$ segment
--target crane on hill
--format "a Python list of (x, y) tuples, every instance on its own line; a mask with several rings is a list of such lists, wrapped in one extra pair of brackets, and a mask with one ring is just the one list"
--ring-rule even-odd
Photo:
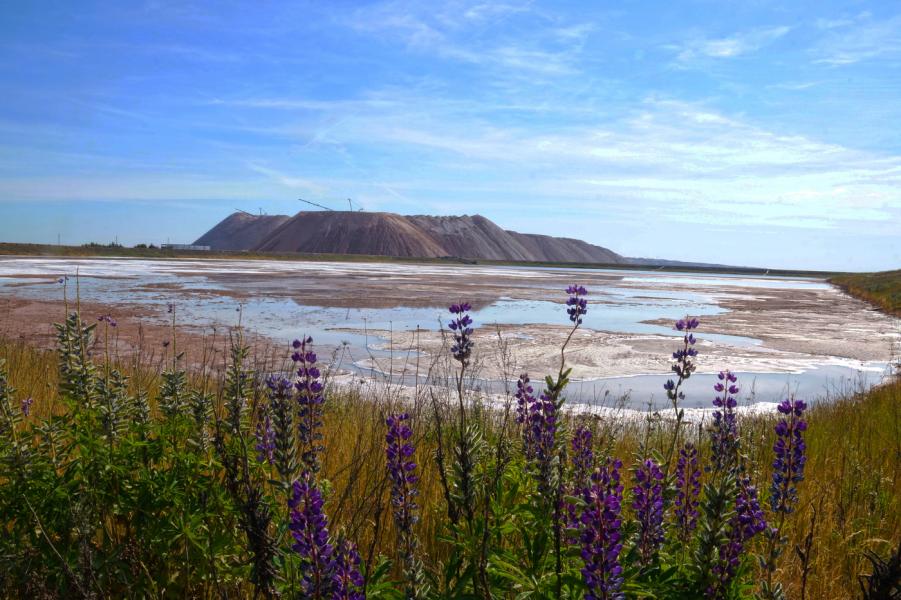
[[(298, 198), (298, 201), (300, 201), (322, 209), (330, 211), (334, 211), (334, 209), (329, 207), (312, 201), (306, 200), (302, 198)], [(348, 205), (349, 207), (349, 211), (353, 212), (354, 210), (353, 202), (351, 198), (347, 198)], [(364, 210), (362, 207), (358, 207), (356, 211), (361, 212)]]
[(333, 209), (329, 207), (310, 201), (306, 200), (302, 198), (298, 198), (299, 201), (318, 207), (324, 209), (324, 210), (333, 211)]

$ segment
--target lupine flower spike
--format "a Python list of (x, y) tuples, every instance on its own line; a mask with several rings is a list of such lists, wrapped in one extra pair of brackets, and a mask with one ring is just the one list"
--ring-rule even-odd
[[(571, 451), (572, 473), (569, 487), (571, 496), (583, 497), (591, 482), (591, 475), (594, 469), (593, 432), (584, 425), (577, 428), (573, 435), (571, 443)], [(566, 506), (569, 528), (579, 528), (579, 518), (577, 506), (569, 501)]]
[(529, 434), (533, 460), (540, 493), (549, 498), (553, 487), (553, 462), (555, 454), (555, 448), (557, 428), (557, 406), (548, 393), (544, 392), (536, 399), (532, 403), (529, 408)]
[(583, 498), (586, 505), (581, 516), (582, 529), (581, 536), (581, 554), (584, 564), (582, 574), (589, 591), (584, 597), (588, 600), (623, 600), (625, 596), (621, 589), (624, 580), (619, 556), (622, 549), (621, 520), (622, 486), (620, 482), (619, 470), (622, 466), (621, 461), (608, 459), (605, 465), (592, 475), (590, 487), (585, 491)]
[(575, 430), (571, 444), (572, 453), (573, 477), (573, 482), (577, 488), (582, 489), (588, 486), (593, 469), (594, 462), (593, 439), (593, 434), (590, 428), (584, 425), (579, 427)]
[(449, 312), (455, 316), (448, 325), (453, 333), (454, 341), (451, 352), (455, 359), (464, 364), (468, 364), (473, 345), (471, 338), (473, 331), (471, 327), (473, 322), (471, 318), (467, 313), (471, 310), (471, 305), (465, 302), (460, 304), (454, 304), (449, 307)]
[(737, 465), (739, 442), (735, 408), (737, 403), (735, 396), (739, 391), (736, 375), (728, 370), (718, 373), (718, 380), (714, 386), (714, 390), (718, 395), (714, 398), (713, 424), (711, 435), (711, 446), (713, 469), (717, 471), (723, 471), (733, 468)]
[(635, 485), (633, 489), (633, 506), (639, 526), (638, 548), (642, 564), (648, 565), (663, 541), (663, 514), (664, 510), (663, 493), (663, 487), (664, 475), (657, 463), (651, 459), (645, 459), (636, 469), (634, 473)]
[(586, 288), (580, 285), (575, 284), (568, 287), (566, 291), (569, 296), (567, 303), (567, 311), (570, 321), (579, 326), (582, 322), (582, 318), (587, 312), (587, 300), (585, 297), (588, 293)]
[(418, 520), (418, 506), (416, 502), (418, 477), (416, 474), (417, 464), (413, 461), (414, 447), (410, 441), (413, 433), (406, 423), (409, 419), (409, 414), (403, 413), (387, 417), (386, 452), (388, 471), (391, 482), (391, 504), (398, 537), (398, 547), (402, 557), (406, 582), (405, 598), (419, 598), (421, 593), (422, 568), (416, 554), (418, 543), (413, 529)]
[(98, 322), (106, 322), (109, 326), (114, 328), (117, 327), (117, 321), (109, 315), (103, 315), (98, 317)]
[(345, 539), (336, 544), (333, 565), (331, 600), (365, 600), (365, 594), (362, 590), (365, 583), (360, 571), (361, 560), (355, 544)]
[(269, 400), (269, 411), (272, 421), (272, 431), (273, 461), (277, 471), (286, 485), (294, 479), (297, 467), (294, 424), (294, 393), (295, 387), (290, 379), (272, 374), (266, 381)]
[(261, 463), (266, 462), (270, 464), (274, 463), (275, 435), (269, 414), (265, 414), (262, 420), (258, 421), (255, 433), (256, 441), (255, 449), (257, 452), (257, 461)]
[(770, 499), (772, 511), (776, 513), (791, 513), (797, 500), (797, 484), (803, 480), (806, 447), (803, 434), (807, 427), (807, 423), (802, 417), (807, 406), (803, 400), (785, 400), (778, 407), (778, 411), (784, 416), (775, 427), (777, 438), (774, 444), (773, 478)]
[(699, 327), (699, 320), (695, 318), (685, 318), (677, 321), (674, 326), (677, 331), (684, 332), (682, 348), (674, 352), (672, 356), (674, 360), (671, 370), (676, 374), (677, 380), (669, 380), (665, 383), (664, 388), (670, 401), (675, 405), (679, 401), (684, 399), (684, 393), (679, 390), (682, 382), (690, 377), (696, 368), (693, 360), (698, 353), (694, 346), (697, 341), (692, 332)]
[(295, 541), (291, 548), (301, 557), (302, 589), (306, 598), (324, 599), (331, 587), (331, 566), (334, 549), (329, 540), (328, 521), (323, 511), (323, 499), (321, 493), (315, 484), (312, 474), (305, 471), (299, 480), (293, 482), (291, 498), (288, 503), (291, 512), (289, 528)]
[(782, 531), (785, 517), (793, 512), (798, 500), (797, 487), (804, 477), (804, 467), (806, 462), (804, 432), (807, 428), (807, 422), (802, 418), (807, 406), (803, 400), (785, 399), (777, 408), (782, 417), (775, 426), (776, 440), (773, 447), (774, 456), (772, 482), (770, 490), (770, 504), (776, 523), (765, 532), (769, 542), (765, 565), (767, 577), (762, 586), (763, 596), (769, 598), (779, 598), (783, 593), (780, 584), (773, 585), (772, 580), (782, 548), (787, 540)]
[(740, 476), (738, 480), (738, 492), (735, 503), (735, 510), (728, 524), (728, 538), (718, 551), (718, 560), (712, 568), (713, 582), (706, 592), (708, 598), (721, 598), (725, 596), (731, 582), (740, 566), (742, 554), (749, 540), (766, 529), (766, 522), (764, 514), (760, 507), (756, 488), (751, 484), (749, 476)]
[(322, 448), (320, 442), (323, 436), (319, 431), (322, 425), (322, 405), (324, 401), (323, 388), (320, 370), (316, 365), (317, 357), (312, 348), (312, 337), (306, 337), (302, 340), (295, 340), (292, 344), (294, 351), (291, 357), (296, 369), (298, 379), (294, 385), (297, 391), (296, 399), (299, 405), (298, 415), (299, 419), (298, 427), (302, 451), (301, 460), (305, 469), (315, 474), (319, 469), (319, 461), (318, 454)]
[(522, 373), (517, 382), (517, 389), (515, 396), (517, 402), (516, 415), (516, 422), (524, 427), (522, 429), (525, 455), (529, 458), (530, 450), (530, 444), (528, 423), (529, 411), (531, 404), (535, 401), (533, 388), (530, 384), (530, 379), (527, 373)]
[(674, 502), (674, 509), (680, 542), (687, 542), (697, 526), (701, 472), (698, 466), (698, 450), (688, 442), (680, 451), (675, 473), (677, 490)]

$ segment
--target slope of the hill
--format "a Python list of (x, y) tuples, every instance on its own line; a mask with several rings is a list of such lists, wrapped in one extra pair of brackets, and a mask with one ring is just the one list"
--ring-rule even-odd
[(439, 243), (444, 249), (443, 255), (475, 259), (528, 261), (541, 259), (526, 249), (511, 235), (491, 221), (479, 215), (469, 216), (437, 216), (415, 215), (406, 218)]
[(508, 231), (512, 238), (520, 243), (534, 256), (539, 257), (532, 260), (551, 262), (618, 263), (626, 262), (623, 257), (606, 248), (590, 244), (581, 240), (548, 236), (539, 234), (524, 234), (516, 232)]
[(283, 224), (266, 239), (253, 249), (260, 251), (379, 255), (406, 257), (437, 257), (449, 255), (444, 248), (432, 238), (400, 215), (389, 213), (334, 211), (302, 211)]
[(284, 215), (254, 215), (242, 212), (235, 212), (224, 219), (194, 242), (195, 245), (207, 245), (213, 250), (247, 250), (255, 247), (266, 239), (276, 229), (292, 217)]

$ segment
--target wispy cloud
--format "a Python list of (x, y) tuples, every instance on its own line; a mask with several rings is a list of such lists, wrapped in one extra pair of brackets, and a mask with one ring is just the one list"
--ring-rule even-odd
[[(329, 143), (342, 150), (342, 161), (355, 152), (354, 167), (364, 173), (372, 169), (370, 150), (378, 149), (378, 170), (399, 173), (391, 188), (407, 190), (403, 197), (437, 198), (451, 189), (459, 195), (458, 210), (478, 210), (479, 200), (469, 207), (465, 198), (491, 196), (496, 209), (503, 198), (516, 193), (536, 210), (548, 209), (562, 198), (577, 200), (583, 208), (605, 210), (618, 201), (657, 207), (661, 214), (672, 211), (674, 219), (711, 222), (728, 217), (735, 203), (756, 209), (740, 211), (746, 222), (778, 227), (793, 226), (797, 218), (811, 226), (836, 227), (846, 220), (874, 223), (887, 218), (889, 209), (901, 209), (901, 156), (866, 152), (800, 135), (778, 133), (699, 104), (649, 97), (640, 105), (603, 124), (589, 121), (543, 133), (524, 126), (498, 126), (429, 97), (400, 96), (376, 109), (349, 116), (329, 134)], [(464, 180), (449, 175), (466, 164)], [(302, 178), (316, 176), (301, 169)]]
[(321, 183), (307, 178), (290, 175), (275, 169), (262, 165), (254, 163), (247, 163), (247, 168), (268, 178), (281, 186), (294, 190), (301, 190), (316, 193), (323, 193), (327, 191), (327, 187)]
[(345, 23), (356, 31), (393, 36), (401, 40), (412, 50), (455, 61), (486, 68), (496, 68), (500, 73), (511, 75), (526, 73), (551, 76), (572, 75), (579, 72), (576, 60), (585, 39), (594, 27), (590, 24), (580, 23), (558, 26), (538, 20), (540, 26), (533, 29), (527, 38), (507, 34), (499, 25), (513, 16), (528, 14), (532, 3), (512, 4), (494, 4), (474, 3), (468, 6), (453, 5), (451, 10), (435, 10), (433, 5), (421, 5), (414, 3), (387, 2), (360, 8), (347, 17)]
[(901, 60), (901, 14), (885, 19), (872, 18), (868, 13), (863, 13), (849, 23), (830, 28), (823, 40), (812, 49), (816, 62), (833, 66), (843, 66), (877, 58)]
[(675, 52), (677, 65), (685, 66), (702, 59), (723, 59), (736, 57), (757, 51), (781, 38), (792, 30), (787, 26), (773, 26), (775, 27), (759, 28), (744, 32), (740, 32), (727, 37), (717, 38), (693, 38), (681, 43), (670, 45), (667, 48)]

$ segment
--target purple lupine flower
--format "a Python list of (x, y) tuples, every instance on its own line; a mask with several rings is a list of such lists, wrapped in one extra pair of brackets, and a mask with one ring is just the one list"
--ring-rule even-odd
[(573, 284), (566, 289), (566, 293), (570, 295), (566, 303), (568, 308), (567, 311), (570, 321), (577, 325), (582, 324), (582, 316), (587, 313), (587, 299), (583, 296), (587, 296), (588, 292), (584, 286)]
[(298, 427), (302, 451), (301, 458), (305, 470), (315, 473), (319, 471), (319, 452), (322, 448), (320, 442), (322, 435), (319, 431), (322, 425), (322, 405), (324, 401), (323, 388), (320, 369), (316, 366), (317, 357), (312, 348), (312, 337), (306, 337), (302, 340), (294, 340), (292, 345), (295, 350), (291, 357), (295, 365), (298, 379), (294, 385), (297, 391), (296, 399), (299, 405), (298, 415), (299, 419)]
[(111, 317), (108, 313), (107, 315), (102, 315), (98, 317), (98, 322), (104, 322), (113, 328), (117, 327), (117, 323), (115, 319)]
[(573, 471), (573, 481), (576, 487), (580, 489), (588, 485), (593, 468), (594, 462), (593, 439), (593, 433), (589, 427), (582, 425), (575, 430), (571, 443)]
[(607, 459), (606, 464), (595, 471), (591, 478), (591, 484), (584, 492), (583, 497), (585, 506), (580, 519), (582, 527), (580, 538), (581, 544), (581, 555), (584, 565), (581, 571), (589, 592), (584, 596), (588, 600), (623, 600), (625, 596), (621, 590), (623, 582), (622, 568), (619, 561), (619, 555), (622, 549), (621, 520), (622, 489), (619, 472), (623, 464), (618, 460)]
[(557, 407), (546, 391), (537, 398), (533, 398), (529, 406), (528, 425), (528, 447), (538, 482), (540, 495), (550, 499), (553, 487), (553, 461), (555, 454), (555, 449), (557, 426)]
[(290, 379), (276, 375), (272, 375), (267, 378), (266, 383), (268, 389), (269, 411), (272, 416), (273, 442), (273, 459), (276, 469), (284, 482), (289, 482), (293, 480), (296, 472), (296, 454), (293, 418), (294, 385)]
[(686, 543), (697, 526), (700, 486), (700, 478), (701, 472), (698, 466), (698, 451), (691, 443), (687, 443), (680, 451), (675, 472), (677, 493), (674, 502), (674, 510), (679, 533), (679, 539)]
[(697, 368), (693, 360), (698, 353), (694, 346), (697, 340), (691, 332), (699, 326), (699, 319), (686, 317), (677, 321), (674, 328), (679, 331), (684, 331), (683, 346), (672, 354), (674, 362), (670, 369), (677, 375), (677, 380), (669, 380), (663, 385), (668, 398), (675, 406), (679, 401), (684, 399), (684, 393), (679, 390), (683, 381), (689, 378)]
[(473, 345), (471, 338), (473, 331), (471, 326), (473, 322), (471, 318), (467, 313), (471, 310), (471, 304), (465, 303), (451, 305), (448, 310), (452, 314), (456, 316), (447, 324), (453, 333), (454, 341), (451, 352), (455, 359), (466, 365), (469, 360)]
[(29, 417), (32, 405), (34, 401), (32, 397), (27, 397), (22, 399), (20, 404), (20, 408), (22, 413), (24, 417)]
[(722, 598), (739, 567), (743, 553), (749, 540), (766, 529), (767, 525), (763, 511), (760, 506), (756, 488), (752, 485), (749, 476), (740, 476), (737, 481), (738, 492), (735, 502), (735, 510), (728, 524), (728, 538), (718, 550), (718, 560), (713, 566), (712, 573), (714, 577), (713, 581), (706, 591), (707, 598)]
[[(571, 441), (571, 453), (572, 471), (569, 487), (572, 496), (583, 496), (591, 481), (591, 475), (594, 469), (593, 432), (586, 426), (582, 425), (577, 428)], [(572, 502), (566, 502), (566, 508), (569, 528), (577, 528), (579, 524), (578, 506)]]
[(421, 577), (421, 566), (416, 554), (418, 544), (413, 527), (418, 521), (418, 506), (415, 499), (418, 494), (416, 486), (419, 480), (416, 471), (417, 465), (413, 459), (415, 448), (409, 440), (412, 436), (412, 431), (405, 422), (409, 420), (409, 415), (404, 413), (387, 417), (386, 452), (388, 471), (392, 483), (391, 492), (391, 504), (398, 537), (397, 541), (404, 565), (404, 574), (406, 581), (406, 598), (419, 598), (418, 584)]
[(256, 440), (255, 450), (257, 451), (257, 461), (261, 463), (266, 462), (270, 464), (274, 464), (275, 434), (269, 414), (265, 414), (264, 418), (257, 423), (255, 434)]
[(736, 414), (735, 410), (737, 403), (735, 396), (739, 391), (736, 375), (727, 369), (718, 373), (718, 380), (714, 386), (714, 391), (718, 393), (712, 404), (717, 408), (713, 412), (713, 424), (711, 432), (711, 447), (713, 467), (714, 471), (723, 471), (737, 466), (739, 443)]
[(415, 473), (417, 466), (412, 457), (415, 451), (414, 446), (409, 441), (412, 436), (412, 431), (406, 424), (410, 417), (405, 413), (389, 416), (386, 420), (388, 431), (386, 437), (386, 453), (389, 476), (392, 482), (391, 495), (395, 521), (399, 531), (405, 534), (411, 534), (413, 526), (418, 520), (415, 499), (417, 493), (416, 484), (419, 478)]
[(301, 557), (302, 590), (308, 598), (324, 599), (332, 586), (332, 557), (334, 549), (329, 540), (328, 521), (323, 511), (323, 499), (320, 491), (316, 486), (313, 474), (306, 470), (292, 485), (292, 494), (288, 502), (290, 510), (290, 521), (289, 528), (295, 541), (290, 548)]
[(173, 313), (175, 309), (175, 304), (173, 303), (167, 303), (167, 313)]
[(331, 600), (364, 600), (366, 596), (362, 588), (366, 584), (360, 572), (361, 559), (354, 543), (345, 539), (339, 541), (335, 548), (333, 563)]
[(524, 456), (535, 468), (541, 490), (550, 492), (551, 462), (553, 458), (557, 425), (557, 408), (546, 392), (535, 398), (528, 374), (521, 374), (517, 384), (517, 422), (522, 423), (523, 448)]
[(657, 463), (651, 459), (646, 459), (639, 464), (634, 473), (633, 501), (632, 506), (635, 511), (639, 526), (638, 547), (642, 563), (647, 566), (658, 550), (664, 538), (663, 525), (664, 504), (663, 499), (663, 485), (664, 475)]
[(763, 532), (767, 525), (764, 513), (760, 506), (757, 489), (752, 483), (749, 476), (745, 475), (738, 479), (738, 495), (736, 501), (735, 527), (741, 532), (741, 539), (746, 542), (759, 533)]
[(803, 480), (804, 467), (806, 460), (805, 454), (806, 446), (803, 435), (807, 427), (807, 423), (802, 417), (807, 405), (803, 400), (786, 400), (778, 406), (778, 410), (784, 417), (774, 426), (777, 437), (773, 447), (774, 455), (770, 501), (773, 512), (787, 514), (792, 512), (797, 501), (797, 484)]
[(530, 384), (530, 380), (528, 374), (524, 373), (519, 376), (517, 383), (517, 389), (515, 396), (517, 401), (516, 416), (516, 422), (520, 424), (526, 423), (528, 416), (528, 409), (530, 404), (533, 400), (533, 394), (534, 390)]
[(675, 328), (679, 331), (687, 331), (695, 329), (699, 326), (699, 320), (696, 318), (685, 317), (687, 318), (678, 320), (675, 324)]

